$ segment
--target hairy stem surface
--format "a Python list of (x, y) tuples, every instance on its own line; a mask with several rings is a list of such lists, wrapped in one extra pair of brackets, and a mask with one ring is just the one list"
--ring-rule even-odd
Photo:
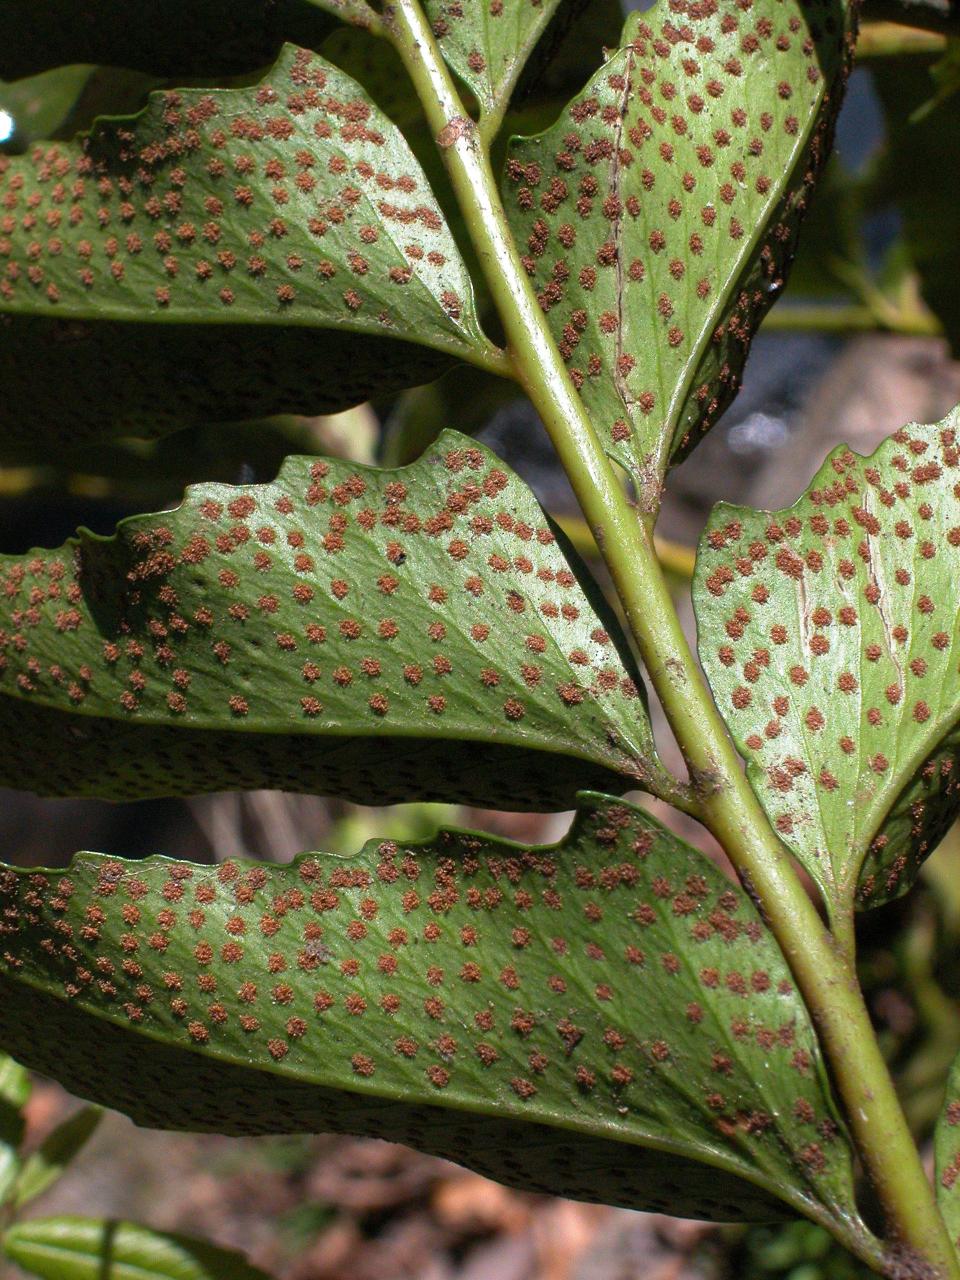
[(916, 1275), (960, 1280), (960, 1268), (880, 1052), (851, 963), (819, 917), (787, 853), (770, 826), (742, 770), (741, 764), (683, 633), (653, 546), (652, 519), (643, 520), (635, 513), (566, 372), (511, 237), (486, 150), (455, 89), (418, 0), (398, 0), (384, 7), (384, 22), (421, 98), (467, 222), (468, 230), (502, 322), (517, 375), (544, 422), (607, 565), (639, 649), (680, 746), (699, 800), (696, 812), (723, 845), (780, 944), (818, 1028), (861, 1155), (887, 1216), (892, 1249), (881, 1263), (874, 1244), (852, 1225), (837, 1230), (847, 1247), (890, 1276)]

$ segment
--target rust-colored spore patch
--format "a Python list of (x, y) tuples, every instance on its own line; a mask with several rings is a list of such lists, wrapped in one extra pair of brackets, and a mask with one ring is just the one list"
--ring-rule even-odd
[[(174, 336), (179, 326), (205, 326), (202, 366), (185, 341), (180, 352), (199, 376), (189, 383), (195, 421), (208, 409), (219, 418), (298, 408), (315, 411), (337, 383), (336, 400), (349, 405), (378, 386), (409, 386), (443, 367), (443, 359), (488, 349), (475, 314), (469, 276), (424, 173), (398, 130), (349, 76), (311, 52), (288, 45), (261, 84), (241, 89), (155, 92), (139, 116), (98, 121), (90, 134), (71, 143), (39, 143), (27, 156), (0, 156), (0, 312), (10, 315), (14, 342), (19, 325), (51, 352), (51, 361), (73, 375), (78, 394), (60, 407), (67, 443), (96, 432), (94, 406), (99, 404), (100, 432), (169, 430), (182, 406), (175, 363), (150, 369), (160, 343), (135, 332), (142, 324)], [(25, 445), (31, 442), (16, 416), (35, 424), (47, 401), (30, 401), (26, 373), (9, 357), (3, 361), (11, 430)], [(261, 384), (247, 373), (232, 346), (251, 324), (267, 331), (264, 354), (249, 342)], [(347, 331), (352, 342), (310, 343), (306, 355), (298, 327)], [(434, 351), (428, 366), (416, 355), (405, 372), (406, 339)], [(93, 335), (106, 325), (125, 356)], [(391, 342), (399, 342), (377, 373), (376, 359)], [(147, 371), (138, 396), (139, 362)]]
[(564, 7), (560, 0), (425, 0), (424, 8), (443, 57), (476, 98), (482, 118), (505, 108), (526, 61), (553, 17)]
[(554, 125), (541, 135), (514, 140), (505, 169), (505, 200), (523, 259), (576, 387), (614, 454), (640, 482), (644, 499), (655, 505), (666, 466), (684, 455), (712, 425), (735, 394), (751, 338), (764, 313), (783, 287), (801, 217), (827, 152), (852, 46), (844, 32), (854, 8), (833, 0), (786, 0), (772, 9), (684, 0), (664, 1), (628, 19), (619, 50)]
[(954, 412), (937, 425), (906, 425), (866, 459), (838, 448), (794, 507), (773, 514), (719, 505), (712, 517), (698, 559), (697, 586), (701, 657), (721, 708), (749, 765), (751, 781), (776, 828), (832, 899), (842, 902), (855, 893), (860, 906), (876, 905), (905, 891), (960, 809), (956, 740), (960, 705), (955, 695), (958, 646), (956, 592), (960, 538), (960, 413)]
[(0, 720), (23, 744), (0, 768), (4, 783), (50, 792), (125, 797), (268, 785), (339, 793), (366, 803), (429, 796), (522, 808), (565, 807), (582, 784), (642, 785), (654, 759), (641, 685), (617, 624), (569, 549), (563, 546), (529, 490), (488, 451), (451, 431), (418, 463), (396, 472), (313, 458), (289, 458), (275, 484), (244, 488), (198, 485), (174, 512), (126, 521), (111, 540), (86, 535), (59, 551), (0, 558)]
[[(852, 1213), (850, 1150), (833, 1109), (815, 1035), (775, 944), (744, 893), (640, 810), (603, 796), (587, 796), (570, 834), (557, 847), (525, 847), (470, 833), (446, 832), (424, 845), (372, 841), (353, 859), (310, 853), (283, 868), (229, 860), (215, 869), (154, 858), (138, 864), (86, 853), (64, 872), (0, 871), (0, 1045), (84, 1095), (106, 1098), (144, 1124), (249, 1133), (328, 1129), (374, 1133), (446, 1155), (513, 1184), (560, 1194), (711, 1218), (764, 1217), (815, 1204), (821, 1214)], [(709, 1166), (695, 1161), (704, 1146), (712, 1153)]]

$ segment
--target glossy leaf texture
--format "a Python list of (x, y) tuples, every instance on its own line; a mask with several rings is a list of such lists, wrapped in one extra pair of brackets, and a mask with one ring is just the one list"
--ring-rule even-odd
[(244, 1133), (330, 1130), (373, 1134), (441, 1154), (511, 1184), (578, 1198), (715, 1219), (774, 1218), (793, 1209), (858, 1230), (852, 1201), (850, 1148), (833, 1106), (814, 1031), (777, 947), (744, 893), (641, 810), (601, 795), (585, 795), (572, 830), (559, 845), (529, 848), (479, 834), (447, 831), (419, 846), (370, 841), (355, 858), (307, 853), (285, 868), (232, 861), (213, 869), (154, 858), (134, 864), (94, 854), (79, 854), (67, 871), (0, 871), (0, 1043), (72, 1090), (128, 1112), (141, 1125)]
[(260, 84), (244, 89), (157, 92), (139, 116), (98, 121), (90, 134), (73, 143), (39, 144), (25, 157), (0, 157), (0, 384), (0, 436), (12, 445), (33, 442), (38, 452), (113, 433), (147, 435), (205, 421), (227, 421), (281, 411), (328, 412), (372, 394), (424, 381), (456, 357), (485, 363), (493, 350), (478, 328), (469, 276), (423, 172), (400, 133), (351, 78), (316, 55), (289, 46)]
[(445, 60), (458, 77), (469, 87), (477, 102), (481, 118), (501, 115), (528, 58), (554, 15), (564, 7), (571, 11), (584, 7), (583, 0), (478, 0), (474, 3), (451, 3), (447, 0), (425, 0), (424, 7)]
[(935, 1174), (937, 1201), (954, 1245), (960, 1256), (960, 1059), (955, 1059), (949, 1075), (944, 1102), (936, 1126), (934, 1138)]
[(43, 1280), (269, 1280), (265, 1273), (249, 1264), (239, 1253), (184, 1236), (158, 1232), (130, 1222), (64, 1216), (28, 1220), (14, 1225), (5, 1233), (2, 1244), (7, 1256), (26, 1272)]
[(566, 807), (585, 778), (621, 787), (644, 785), (652, 768), (651, 739), (642, 686), (617, 623), (574, 553), (553, 530), (527, 487), (486, 450), (450, 431), (416, 465), (392, 471), (308, 458), (288, 458), (274, 484), (248, 487), (196, 486), (175, 511), (127, 520), (109, 540), (85, 532), (59, 551), (0, 558), (0, 729), (19, 743), (0, 765), (1, 784), (52, 793), (118, 798), (266, 786), (336, 793), (369, 805), (432, 797), (514, 808)]
[(831, 906), (876, 906), (905, 891), (958, 812), (957, 722), (960, 717), (956, 586), (960, 563), (960, 411), (955, 410), (938, 425), (906, 425), (865, 459), (843, 446), (833, 453), (794, 507), (772, 513), (721, 504), (714, 510), (699, 551), (695, 587), (701, 658), (720, 708), (748, 765), (749, 778), (776, 829), (823, 890)]
[(250, 72), (273, 60), (285, 40), (315, 49), (337, 24), (331, 12), (332, 5), (309, 0), (173, 0), (76, 0), (0, 0), (0, 23), (5, 34), (0, 50), (0, 77), (13, 80), (64, 65), (101, 64), (140, 70), (166, 77), (222, 75)]
[(528, 271), (574, 381), (609, 450), (637, 481), (644, 504), (655, 507), (666, 466), (686, 453), (720, 414), (737, 389), (752, 334), (769, 305), (782, 289), (801, 218), (828, 146), (850, 56), (849, 14), (840, 0), (786, 0), (781, 4), (749, 8), (665, 1), (628, 19), (619, 49), (547, 132), (513, 141), (505, 172), (505, 203)]

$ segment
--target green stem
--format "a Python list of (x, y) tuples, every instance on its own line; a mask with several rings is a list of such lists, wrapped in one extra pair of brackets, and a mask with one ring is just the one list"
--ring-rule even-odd
[[(908, 1255), (915, 1275), (960, 1280), (960, 1269), (874, 1035), (855, 975), (815, 910), (786, 851), (772, 829), (742, 771), (741, 764), (684, 635), (655, 552), (651, 520), (641, 520), (634, 511), (569, 378), (514, 244), (487, 154), (448, 74), (418, 0), (396, 0), (384, 6), (384, 21), (418, 93), (437, 140), (508, 341), (519, 378), (543, 420), (606, 563), (653, 684), (661, 700), (699, 796), (699, 814), (726, 849), (777, 938), (816, 1023), (860, 1150), (884, 1209), (901, 1263), (890, 1262), (889, 1275), (904, 1275), (903, 1262)], [(846, 1245), (875, 1265), (875, 1253), (861, 1233), (836, 1225)]]
[[(694, 574), (696, 555), (694, 548), (656, 535), (654, 541), (656, 554), (665, 572), (689, 584), (692, 580)], [(591, 531), (583, 519), (576, 517), (554, 517), (556, 521), (578, 552), (585, 557), (596, 557), (599, 553)]]

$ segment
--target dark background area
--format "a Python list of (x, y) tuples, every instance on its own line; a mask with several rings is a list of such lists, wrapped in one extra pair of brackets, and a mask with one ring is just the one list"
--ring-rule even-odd
[[(284, 1280), (664, 1280), (780, 1275), (802, 1280), (865, 1274), (838, 1257), (815, 1228), (725, 1229), (511, 1192), (454, 1166), (383, 1143), (332, 1137), (245, 1141), (138, 1132), (122, 1117), (110, 1116), (72, 1173), (38, 1204), (37, 1210), (129, 1217), (241, 1247)], [(666, 539), (693, 548), (712, 502), (720, 498), (774, 508), (794, 500), (831, 447), (843, 440), (863, 454), (907, 420), (934, 421), (960, 400), (960, 363), (955, 362), (957, 316), (942, 296), (936, 252), (916, 232), (918, 187), (928, 183), (930, 209), (953, 209), (938, 235), (955, 245), (960, 238), (957, 148), (950, 152), (951, 130), (960, 138), (960, 97), (939, 106), (937, 118), (909, 129), (909, 112), (931, 94), (930, 59), (867, 61), (856, 70), (838, 129), (837, 157), (816, 203), (792, 284), (754, 345), (740, 397), (704, 443), (674, 473), (660, 528)], [(534, 412), (514, 391), (474, 374), (475, 386), (456, 373), (434, 387), (324, 420), (287, 420), (215, 433), (198, 431), (145, 448), (129, 444), (38, 468), (0, 467), (0, 554), (59, 544), (81, 523), (105, 533), (130, 512), (175, 503), (184, 483), (208, 477), (243, 483), (271, 478), (285, 452), (305, 448), (368, 460), (400, 461), (424, 431), (450, 426), (472, 431), (520, 473), (552, 513), (575, 515), (572, 497)], [(24, 865), (63, 865), (79, 847), (135, 858), (157, 852), (208, 863), (240, 854), (282, 861), (303, 849), (353, 850), (372, 835), (424, 836), (447, 820), (482, 826), (528, 841), (556, 839), (569, 815), (506, 815), (422, 805), (377, 810), (270, 792), (127, 804), (50, 800), (0, 791), (0, 844), (4, 859)], [(875, 914), (863, 929), (864, 976), (883, 1042), (910, 1097), (919, 1133), (930, 1130), (945, 1064), (960, 1045), (956, 1000), (957, 891), (951, 875), (960, 853), (951, 834), (910, 901)], [(32, 1136), (41, 1136), (75, 1104), (55, 1086), (41, 1082), (29, 1107)], [(36, 119), (28, 96), (0, 89), (0, 106), (10, 112), (9, 147), (19, 146)], [(909, 162), (933, 131), (952, 160), (919, 181)], [(941, 1022), (928, 1026), (923, 1005), (932, 982), (943, 999)], [(679, 820), (687, 837), (710, 844), (693, 824)]]

